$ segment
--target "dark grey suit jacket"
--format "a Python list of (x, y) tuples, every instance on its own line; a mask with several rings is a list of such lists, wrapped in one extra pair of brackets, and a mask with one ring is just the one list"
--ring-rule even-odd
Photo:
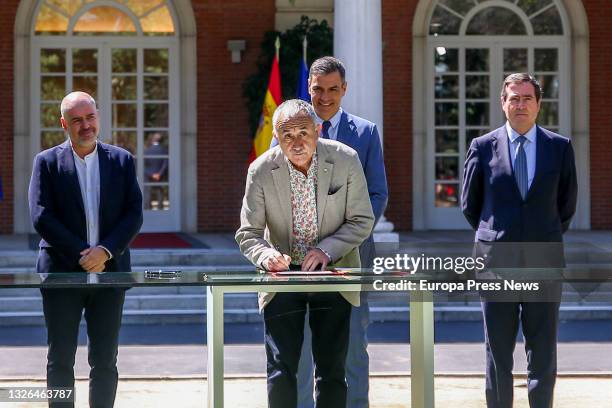
[[(39, 257), (37, 263), (38, 273), (59, 272), (79, 272), (83, 271), (78, 262), (83, 249), (88, 248), (85, 212), (73, 155), (69, 140), (62, 144), (42, 152), (35, 157), (29, 189), (29, 202), (31, 218), (35, 229), (41, 236)], [(140, 229), (143, 220), (141, 191), (137, 181), (134, 159), (130, 153), (118, 147), (98, 142), (98, 152), (100, 183), (99, 226), (99, 243), (112, 252), (112, 259), (107, 261), (105, 271), (130, 272), (130, 255), (128, 247)]]

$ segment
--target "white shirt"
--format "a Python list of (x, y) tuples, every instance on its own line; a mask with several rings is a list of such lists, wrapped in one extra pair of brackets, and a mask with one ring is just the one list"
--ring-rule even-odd
[[(328, 120), (331, 124), (330, 129), (329, 127), (328, 134), (329, 138), (333, 140), (337, 140), (337, 136), (338, 132), (340, 119), (343, 112), (342, 108), (339, 108), (338, 112), (332, 117)], [(321, 125), (325, 121), (322, 119), (317, 115), (316, 119), (317, 123), (317, 124)]]
[[(536, 162), (536, 142), (537, 128), (535, 124), (522, 136), (525, 136), (527, 140), (523, 147), (526, 155), (528, 175), (528, 188), (530, 188), (534, 178)], [(509, 148), (510, 150), (512, 167), (514, 168), (519, 145), (517, 138), (521, 135), (513, 129), (507, 121), (506, 123), (506, 128), (509, 140)]]
[(87, 227), (87, 240), (90, 247), (97, 246), (99, 238), (99, 211), (100, 189), (100, 183), (99, 164), (97, 148), (97, 143), (94, 151), (86, 156), (82, 159), (72, 150), (82, 198), (83, 202)]

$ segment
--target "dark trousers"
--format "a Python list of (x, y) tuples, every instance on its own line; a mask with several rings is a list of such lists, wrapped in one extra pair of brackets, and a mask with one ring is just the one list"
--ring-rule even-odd
[(295, 408), (297, 404), (297, 374), (304, 335), (304, 323), (306, 311), (309, 310), (309, 323), (312, 334), (312, 351), (315, 367), (315, 402), (317, 408), (336, 408), (346, 406), (347, 388), (345, 377), (345, 364), (348, 346), (351, 306), (338, 292), (320, 293), (277, 293), (264, 310), (265, 343), (267, 359), (268, 403), (270, 408)]
[[(351, 308), (349, 340), (346, 362), (345, 366), (347, 386), (347, 403), (346, 408), (369, 408), (369, 362), (367, 330), (370, 322), (368, 291), (361, 291), (360, 296), (360, 306)], [(314, 365), (310, 340), (312, 336), (308, 324), (304, 324), (304, 341), (302, 348), (297, 377), (298, 385), (298, 408), (314, 408), (313, 394), (314, 384)], [(360, 245), (359, 250), (362, 268), (371, 268), (375, 257), (375, 247), (372, 235)], [(305, 319), (308, 320), (308, 312)]]
[(528, 393), (530, 408), (552, 408), (554, 388), (557, 370), (557, 357), (556, 352), (559, 306), (559, 302), (497, 302), (483, 301), (486, 349), (486, 399), (488, 408), (511, 408), (513, 400), (513, 354), (520, 320), (525, 341), (528, 365)]
[[(74, 365), (77, 346), (79, 325), (83, 311), (87, 325), (88, 345), (88, 361), (91, 368), (89, 378), (89, 404), (91, 408), (113, 408), (117, 388), (118, 376), (116, 364), (119, 332), (125, 295), (125, 290), (117, 288), (83, 288), (57, 289), (41, 289), (48, 342), (47, 387), (74, 387)], [(75, 403), (50, 403), (51, 408), (73, 408)]]

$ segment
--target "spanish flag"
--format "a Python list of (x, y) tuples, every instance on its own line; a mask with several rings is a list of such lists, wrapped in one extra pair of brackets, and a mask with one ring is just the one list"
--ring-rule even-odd
[(249, 158), (250, 163), (266, 151), (269, 147), (272, 139), (272, 117), (277, 107), (282, 102), (281, 91), (281, 84), (278, 58), (277, 54), (273, 61), (267, 90), (264, 101), (257, 131), (253, 141), (253, 146)]

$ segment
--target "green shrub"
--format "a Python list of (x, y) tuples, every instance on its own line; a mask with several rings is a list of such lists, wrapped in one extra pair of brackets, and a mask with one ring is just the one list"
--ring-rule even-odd
[(302, 50), (303, 38), (307, 35), (307, 63), (308, 67), (317, 58), (327, 55), (332, 55), (333, 49), (333, 31), (325, 19), (319, 23), (316, 19), (311, 19), (303, 15), (299, 24), (283, 33), (275, 30), (266, 32), (261, 45), (261, 52), (257, 62), (257, 72), (246, 79), (243, 85), (243, 96), (246, 100), (247, 107), (249, 111), (249, 121), (251, 132), (251, 137), (254, 137), (258, 124), (265, 95), (267, 89), (271, 66), (275, 52), (275, 39), (280, 36), (279, 65), (281, 76), (282, 98), (286, 100), (295, 97), (299, 70), (299, 65), (302, 58)]

